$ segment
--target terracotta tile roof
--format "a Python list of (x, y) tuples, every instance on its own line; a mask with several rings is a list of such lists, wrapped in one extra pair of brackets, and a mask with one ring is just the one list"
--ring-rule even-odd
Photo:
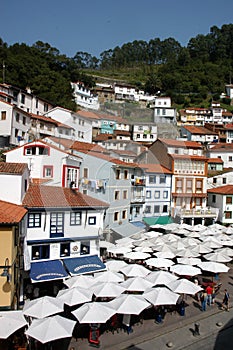
[(182, 127), (188, 131), (193, 134), (204, 135), (218, 135), (218, 133), (210, 130), (202, 126), (185, 125), (183, 126)]
[(207, 162), (210, 163), (223, 163), (223, 160), (220, 158), (209, 158)]
[(19, 223), (23, 218), (27, 212), (27, 210), (21, 206), (15, 204), (0, 200), (0, 224), (10, 224)]
[(141, 164), (141, 166), (147, 174), (148, 173), (157, 173), (172, 174), (172, 172), (170, 170), (159, 164), (155, 164), (151, 163), (149, 164)]
[(232, 152), (233, 150), (233, 143), (217, 143), (217, 144), (210, 148), (210, 152)]
[(94, 139), (93, 137), (93, 141), (97, 142), (98, 141), (103, 141), (115, 139), (115, 138), (114, 134), (100, 133), (102, 134), (98, 134)]
[(109, 207), (108, 203), (99, 200), (83, 194), (77, 191), (67, 188), (34, 184), (30, 184), (29, 188), (25, 196), (22, 204), (28, 208), (54, 208), (77, 207), (89, 208), (104, 207)]
[(206, 191), (209, 193), (213, 193), (225, 195), (233, 195), (233, 185), (223, 185), (225, 186), (220, 186), (215, 188), (209, 189)]
[(23, 173), (28, 167), (27, 163), (16, 163), (0, 162), (0, 173), (11, 174), (23, 174)]
[(40, 120), (48, 123), (54, 124), (55, 126), (59, 126), (70, 129), (74, 129), (73, 128), (56, 120), (49, 117), (43, 116), (42, 115), (30, 114), (31, 118), (34, 119)]
[(204, 156), (188, 155), (182, 155), (172, 154), (168, 154), (174, 159), (188, 159), (196, 161), (204, 161), (208, 160), (208, 158)]
[(84, 110), (78, 110), (76, 113), (82, 117), (93, 119), (95, 119), (100, 120), (101, 119), (96, 113)]
[(159, 138), (158, 140), (167, 145), (168, 146), (180, 147), (185, 148), (197, 148), (202, 149), (202, 145), (198, 142), (192, 141), (184, 141), (171, 139), (167, 139)]
[(90, 143), (77, 141), (73, 141), (73, 143), (71, 147), (69, 148), (85, 153), (91, 152), (89, 151), (100, 153), (109, 153), (105, 148), (100, 146), (100, 145), (94, 143)]

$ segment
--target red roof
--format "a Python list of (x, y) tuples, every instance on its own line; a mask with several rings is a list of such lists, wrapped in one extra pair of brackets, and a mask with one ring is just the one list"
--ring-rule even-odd
[(141, 166), (147, 174), (148, 173), (157, 173), (172, 174), (172, 172), (170, 170), (159, 164), (155, 164), (151, 163), (149, 164), (141, 164)]
[(213, 193), (225, 195), (233, 195), (233, 185), (223, 185), (225, 186), (220, 186), (215, 188), (209, 189), (206, 191), (209, 193)]
[(27, 210), (21, 206), (15, 204), (0, 200), (0, 224), (10, 224), (19, 223), (23, 218), (27, 212)]
[(209, 158), (208, 161), (208, 163), (223, 163), (223, 160), (220, 158)]
[(192, 141), (184, 141), (171, 139), (167, 139), (159, 138), (158, 140), (167, 145), (168, 146), (180, 147), (185, 148), (197, 148), (202, 149), (202, 145), (198, 142)]
[(104, 207), (109, 207), (108, 203), (99, 200), (83, 194), (75, 190), (69, 189), (71, 188), (66, 188), (51, 186), (32, 184), (30, 184), (29, 188), (24, 198), (23, 203), (24, 206), (30, 208), (53, 208), (76, 207), (81, 207), (85, 208), (89, 207), (93, 208)]
[(182, 127), (188, 131), (193, 134), (204, 135), (218, 135), (218, 133), (210, 130), (202, 126), (185, 125), (183, 126)]
[(0, 162), (0, 173), (13, 174), (17, 174), (21, 175), (28, 167), (27, 163), (16, 163)]

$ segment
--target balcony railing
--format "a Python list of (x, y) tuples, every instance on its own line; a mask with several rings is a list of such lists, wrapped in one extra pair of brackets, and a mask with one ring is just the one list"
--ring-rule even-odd
[(144, 203), (145, 201), (145, 196), (132, 196), (131, 199), (131, 203)]
[(180, 216), (181, 217), (217, 217), (219, 209), (217, 208), (209, 207), (205, 207), (207, 208), (196, 209), (198, 208), (192, 209), (175, 209), (176, 215)]

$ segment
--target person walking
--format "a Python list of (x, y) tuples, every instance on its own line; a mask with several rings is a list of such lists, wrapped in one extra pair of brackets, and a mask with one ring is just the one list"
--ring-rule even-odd
[(207, 304), (210, 306), (212, 303), (212, 297), (213, 289), (209, 284), (206, 289), (207, 297)]
[(202, 311), (206, 311), (207, 297), (207, 292), (204, 290), (201, 295), (200, 299), (201, 301), (201, 305)]
[(224, 291), (224, 295), (222, 304), (223, 308), (227, 311), (229, 311), (229, 294), (226, 288)]

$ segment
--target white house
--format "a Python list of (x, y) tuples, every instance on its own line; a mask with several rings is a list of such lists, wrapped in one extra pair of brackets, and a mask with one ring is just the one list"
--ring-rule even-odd
[(0, 100), (0, 143), (1, 147), (8, 147), (11, 145), (20, 145), (21, 140), (28, 141), (29, 136), (28, 133), (31, 125), (31, 121), (30, 114), (10, 103)]
[(214, 142), (218, 142), (219, 138), (218, 133), (211, 130), (202, 126), (187, 125), (183, 125), (182, 127), (181, 125), (180, 131), (181, 137), (186, 138), (188, 142), (189, 141), (193, 141), (198, 142), (205, 144), (208, 144)]
[(157, 138), (157, 125), (154, 123), (141, 123), (135, 122), (132, 126), (132, 140), (137, 142), (146, 143), (153, 143)]
[(226, 90), (227, 96), (229, 96), (230, 99), (233, 99), (233, 85), (231, 84), (229, 84), (225, 86)]
[(162, 96), (156, 96), (153, 105), (151, 105), (151, 108), (154, 109), (154, 123), (163, 123), (176, 124), (177, 120), (176, 121), (176, 116), (177, 112), (175, 107), (174, 109), (171, 104), (171, 99), (170, 97)]
[(85, 86), (84, 83), (80, 82), (75, 82), (77, 83), (72, 82), (71, 85), (73, 90), (73, 94), (75, 99), (75, 103), (78, 105), (83, 106), (81, 107), (95, 110), (98, 110), (100, 106), (99, 107), (98, 95), (94, 95), (90, 90), (90, 89)]
[(26, 240), (25, 255), (27, 252), (30, 263), (30, 277), (33, 282), (42, 282), (60, 279), (61, 280), (70, 275), (76, 275), (104, 270), (105, 266), (99, 258), (99, 236), (103, 228), (103, 222), (104, 212), (107, 208), (108, 204), (80, 193), (71, 188), (65, 188), (50, 186), (31, 184), (23, 200), (23, 205), (28, 211), (26, 218)]
[(0, 200), (9, 202), (20, 205), (22, 204), (22, 200), (25, 195), (29, 185), (29, 170), (27, 164), (23, 163), (10, 162), (8, 163), (4, 162), (0, 162), (0, 189), (1, 187), (0, 196)]
[(218, 217), (218, 221), (219, 221), (223, 224), (232, 224), (233, 222), (233, 185), (228, 185), (220, 186), (215, 188), (209, 189), (208, 192), (208, 205), (219, 209)]
[[(57, 121), (70, 127), (73, 129), (72, 139), (75, 140), (87, 142), (92, 142), (92, 125), (91, 121), (86, 118), (83, 118), (81, 114), (73, 112), (73, 111), (60, 107), (56, 107), (48, 111), (45, 115), (48, 117), (50, 117)], [(64, 135), (61, 135), (61, 137), (68, 138), (65, 133)], [(62, 131), (63, 130), (60, 130), (60, 135)]]
[(233, 144), (231, 143), (218, 143), (218, 144), (211, 146), (210, 146), (207, 154), (209, 158), (218, 158), (222, 159), (224, 168), (233, 168)]
[(80, 168), (82, 160), (79, 156), (70, 153), (63, 150), (58, 147), (52, 145), (41, 140), (37, 140), (23, 145), (11, 150), (5, 152), (6, 160), (7, 162), (24, 163), (28, 164), (31, 179), (40, 181), (52, 186), (70, 187), (71, 182), (74, 188), (79, 188)]
[(35, 95), (33, 93), (29, 87), (24, 90), (9, 84), (0, 84), (0, 100), (3, 100), (12, 104), (23, 110), (28, 113), (38, 114), (42, 114), (41, 115), (45, 113), (49, 110), (55, 106), (50, 102)]

